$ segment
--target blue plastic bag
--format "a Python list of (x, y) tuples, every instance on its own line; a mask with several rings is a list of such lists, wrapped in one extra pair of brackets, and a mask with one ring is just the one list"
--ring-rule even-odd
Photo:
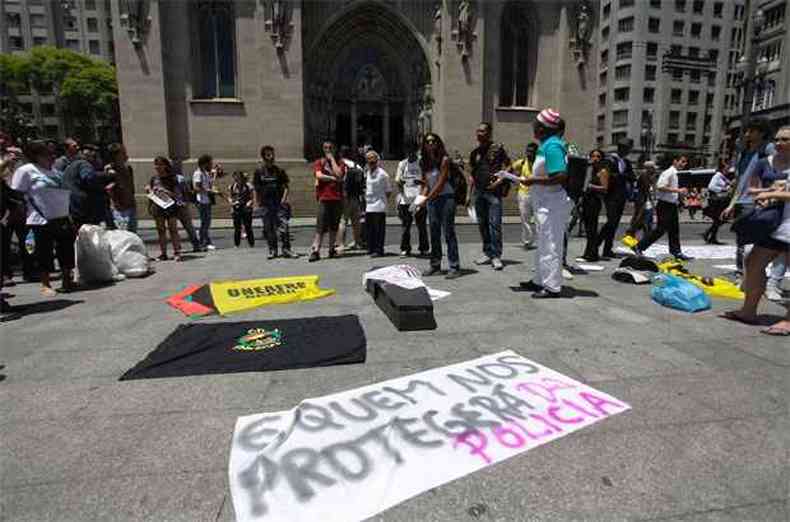
[(705, 294), (703, 290), (681, 278), (668, 274), (660, 274), (653, 278), (653, 286), (651, 290), (651, 298), (656, 302), (664, 306), (675, 309), (690, 312), (695, 312), (710, 309), (711, 303), (709, 296)]

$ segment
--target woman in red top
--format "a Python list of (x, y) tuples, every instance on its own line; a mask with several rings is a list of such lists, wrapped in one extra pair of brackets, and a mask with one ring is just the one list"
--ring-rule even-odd
[(335, 248), (336, 240), (343, 209), (343, 181), (346, 171), (346, 166), (343, 161), (335, 157), (335, 145), (329, 141), (323, 144), (324, 157), (316, 161), (314, 165), (314, 171), (316, 191), (316, 196), (319, 203), (316, 232), (310, 256), (307, 261), (314, 262), (320, 260), (320, 250), (324, 237), (328, 232), (329, 238), (329, 257), (334, 258), (337, 254)]

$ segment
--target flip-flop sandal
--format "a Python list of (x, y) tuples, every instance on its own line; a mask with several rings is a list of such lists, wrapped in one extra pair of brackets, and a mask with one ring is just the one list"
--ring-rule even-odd
[(769, 328), (759, 331), (763, 334), (771, 336), (790, 336), (790, 330), (785, 330), (785, 329), (769, 327)]
[(734, 312), (725, 312), (717, 317), (732, 321), (737, 322), (748, 325), (753, 326), (759, 325), (759, 323), (756, 319), (752, 320), (746, 319), (738, 315)]
[(40, 290), (40, 294), (45, 297), (56, 297), (57, 293), (54, 289), (50, 288), (43, 288)]

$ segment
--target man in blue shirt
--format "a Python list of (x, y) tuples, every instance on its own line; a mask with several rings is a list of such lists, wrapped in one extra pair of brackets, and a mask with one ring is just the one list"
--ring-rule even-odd
[(534, 136), (540, 143), (533, 166), (531, 177), (520, 182), (525, 185), (530, 186), (537, 226), (537, 247), (535, 257), (535, 275), (531, 282), (521, 283), (522, 288), (535, 292), (532, 298), (560, 298), (563, 278), (562, 267), (564, 241), (571, 203), (564, 187), (567, 177), (567, 147), (563, 138), (565, 123), (557, 112), (551, 109), (545, 109), (538, 116), (534, 126)]
[(109, 199), (105, 188), (114, 181), (114, 176), (102, 170), (96, 168), (96, 148), (92, 145), (83, 145), (79, 156), (71, 161), (65, 169), (63, 176), (64, 187), (71, 191), (70, 204), (70, 211), (71, 217), (77, 227), (86, 224), (97, 225), (104, 221), (110, 228), (114, 228), (114, 223), (109, 216)]

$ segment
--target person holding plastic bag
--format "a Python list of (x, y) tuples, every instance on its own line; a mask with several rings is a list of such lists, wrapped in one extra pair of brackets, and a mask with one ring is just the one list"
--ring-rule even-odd
[(55, 271), (54, 258), (57, 257), (62, 276), (62, 292), (68, 292), (74, 290), (73, 270), (75, 266), (75, 253), (74, 249), (75, 229), (69, 215), (69, 192), (63, 189), (62, 175), (56, 171), (51, 170), (53, 158), (46, 143), (42, 141), (34, 141), (27, 146), (26, 156), (31, 162), (18, 168), (13, 176), (11, 188), (25, 194), (27, 205), (27, 215), (26, 224), (32, 229), (35, 240), (35, 249), (34, 254), (37, 260), (41, 279), (41, 294), (47, 297), (53, 297), (57, 294), (51, 286), (50, 273)]
[(531, 296), (537, 299), (561, 297), (564, 239), (571, 206), (569, 198), (563, 185), (567, 179), (567, 146), (563, 138), (565, 123), (558, 112), (549, 108), (540, 112), (534, 124), (534, 136), (540, 143), (533, 168), (533, 176), (521, 182), (531, 187), (534, 209), (537, 225), (537, 248), (535, 256), (535, 274), (532, 281), (521, 283), (522, 288), (535, 292)]

